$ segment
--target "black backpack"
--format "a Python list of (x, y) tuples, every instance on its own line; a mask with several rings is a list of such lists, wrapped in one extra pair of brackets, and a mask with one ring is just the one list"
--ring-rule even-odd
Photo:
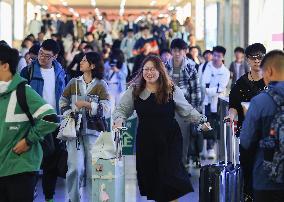
[[(18, 84), (16, 91), (16, 95), (18, 103), (23, 112), (26, 114), (32, 126), (36, 125), (35, 124), (35, 122), (31, 113), (30, 112), (28, 104), (27, 104), (25, 87), (27, 83), (25, 82), (20, 82), (22, 83)], [(47, 135), (46, 135), (42, 141), (40, 143), (42, 147), (44, 157), (50, 156), (50, 155), (54, 153), (55, 149), (55, 146), (53, 134), (52, 133)], [(24, 136), (26, 137), (28, 134), (28, 133)]]

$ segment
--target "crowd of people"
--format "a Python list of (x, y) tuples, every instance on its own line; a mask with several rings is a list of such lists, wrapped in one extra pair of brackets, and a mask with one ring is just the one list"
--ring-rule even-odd
[[(262, 43), (252, 44), (245, 48), (238, 47), (234, 49), (235, 59), (228, 68), (224, 61), (226, 51), (225, 47), (218, 45), (209, 50), (202, 52), (195, 40), (194, 27), (189, 17), (182, 26), (173, 14), (169, 23), (165, 17), (157, 18), (148, 13), (136, 23), (133, 15), (129, 14), (126, 22), (122, 18), (111, 23), (104, 12), (100, 20), (90, 14), (83, 24), (79, 18), (75, 22), (71, 16), (64, 16), (56, 21), (47, 14), (42, 21), (32, 20), (29, 26), (29, 34), (23, 41), (19, 50), (13, 49), (4, 41), (0, 41), (0, 101), (2, 109), (0, 139), (0, 182), (0, 202), (32, 202), (36, 192), (37, 172), (41, 166), (43, 171), (42, 186), (46, 202), (52, 202), (56, 189), (56, 183), (58, 175), (56, 163), (60, 161), (60, 151), (65, 147), (68, 155), (66, 179), (68, 196), (71, 202), (82, 202), (80, 187), (87, 186), (87, 201), (91, 201), (92, 159), (91, 149), (100, 133), (98, 129), (91, 128), (91, 118), (101, 111), (104, 117), (111, 117), (115, 127), (119, 127), (136, 111), (139, 120), (137, 132), (136, 148), (137, 162), (137, 176), (140, 193), (150, 200), (161, 201), (173, 201), (187, 193), (193, 191), (187, 170), (191, 159), (200, 167), (200, 159), (216, 159), (216, 142), (220, 138), (220, 118), (218, 112), (219, 98), (225, 95), (231, 87), (228, 118), (232, 122), (238, 118), (236, 135), (241, 138), (240, 155), (241, 165), (244, 172), (246, 201), (284, 201), (284, 180), (279, 183), (271, 182), (263, 167), (263, 150), (258, 146), (260, 141), (269, 135), (270, 124), (277, 109), (277, 105), (263, 90), (272, 88), (282, 99), (283, 93), (284, 52), (279, 50), (271, 51), (266, 56), (266, 50)], [(78, 135), (77, 139), (62, 141), (56, 138), (61, 115), (68, 116), (74, 112), (78, 113), (76, 117)], [(28, 110), (23, 109), (18, 98), (18, 85), (24, 82), (28, 84), (24, 88)], [(51, 134), (54, 149), (47, 156), (47, 150), (41, 142), (46, 134)], [(252, 101), (248, 111), (243, 109), (242, 103)], [(284, 172), (282, 163), (279, 172)]]

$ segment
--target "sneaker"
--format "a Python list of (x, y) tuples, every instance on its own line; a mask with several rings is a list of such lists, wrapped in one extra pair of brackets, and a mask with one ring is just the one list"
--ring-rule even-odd
[(215, 149), (209, 149), (208, 152), (208, 154), (207, 158), (210, 159), (215, 159), (216, 158), (216, 154), (214, 150)]

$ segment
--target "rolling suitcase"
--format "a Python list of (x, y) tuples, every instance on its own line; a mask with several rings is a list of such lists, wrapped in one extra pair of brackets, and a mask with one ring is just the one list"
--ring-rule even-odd
[[(236, 164), (236, 146), (235, 142), (237, 141), (235, 135), (232, 136), (233, 163), (229, 162), (228, 164), (228, 154), (227, 144), (226, 121), (224, 124), (225, 161), (217, 164), (207, 165), (202, 167), (200, 171), (199, 190), (199, 202), (243, 202), (243, 178), (241, 169), (239, 164)], [(234, 134), (234, 124), (232, 128)]]
[(127, 128), (120, 128), (112, 133), (106, 131), (104, 140), (96, 140), (99, 141), (94, 150), (94, 153), (92, 169), (92, 202), (125, 202), (125, 174), (124, 159), (122, 155), (122, 142), (121, 129), (125, 130)]

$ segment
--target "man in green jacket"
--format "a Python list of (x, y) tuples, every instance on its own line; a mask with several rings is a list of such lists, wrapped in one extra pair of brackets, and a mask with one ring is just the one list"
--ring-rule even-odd
[(39, 141), (43, 140), (44, 136), (52, 132), (57, 128), (56, 119), (56, 114), (53, 108), (49, 105), (28, 85), (25, 86), (26, 99), (29, 110), (35, 122), (34, 126), (32, 126), (28, 118), (19, 105), (16, 94), (17, 86), (24, 81), (16, 72), (18, 60), (18, 51), (8, 46), (7, 44), (1, 43), (0, 46), (0, 202), (32, 202), (33, 200), (34, 189), (36, 184), (36, 176), (42, 160), (43, 152)]

